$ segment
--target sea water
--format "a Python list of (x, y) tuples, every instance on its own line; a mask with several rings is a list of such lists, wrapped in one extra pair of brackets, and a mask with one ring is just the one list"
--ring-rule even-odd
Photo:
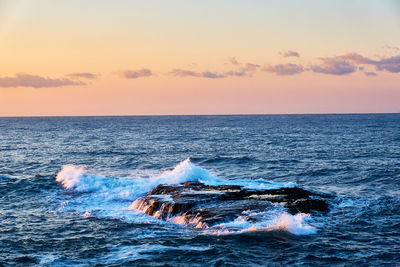
[[(400, 114), (365, 114), (361, 115), (258, 115), (236, 116), (165, 116), (0, 118), (0, 266), (26, 265), (58, 266), (131, 265), (226, 265), (232, 266), (255, 265), (340, 265), (359, 264), (364, 265), (399, 264), (400, 258)], [(326, 214), (288, 214), (280, 204), (265, 211), (245, 211), (232, 221), (227, 221), (213, 227), (197, 229), (184, 224), (178, 217), (167, 221), (161, 221), (132, 208), (132, 203), (159, 184), (176, 184), (188, 181), (200, 182), (211, 185), (238, 185), (252, 189), (267, 189), (298, 186), (306, 189), (333, 195), (328, 201), (331, 211)], [(244, 220), (247, 215), (258, 218), (257, 224)]]

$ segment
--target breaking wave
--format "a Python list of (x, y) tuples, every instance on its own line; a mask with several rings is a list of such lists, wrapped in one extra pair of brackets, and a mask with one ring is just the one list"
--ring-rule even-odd
[[(299, 213), (295, 215), (288, 214), (288, 213), (283, 211), (279, 212), (275, 210), (276, 211), (260, 212), (253, 212), (249, 214), (254, 217), (260, 215), (265, 217), (260, 222), (254, 223), (250, 222), (244, 218), (246, 216), (240, 216), (232, 222), (217, 225), (216, 228), (228, 229), (226, 230), (216, 230), (215, 233), (218, 234), (229, 234), (237, 232), (241, 233), (263, 231), (286, 231), (291, 233), (295, 235), (304, 235), (315, 234), (317, 231), (317, 227), (307, 224), (312, 221), (310, 214)], [(213, 232), (212, 228), (210, 232)]]
[[(134, 210), (130, 210), (129, 206), (139, 197), (144, 195), (160, 184), (178, 184), (186, 182), (199, 182), (209, 185), (239, 185), (249, 189), (272, 189), (298, 186), (294, 183), (279, 183), (261, 179), (239, 179), (231, 180), (219, 178), (208, 171), (192, 163), (190, 159), (186, 159), (170, 170), (165, 171), (160, 174), (148, 177), (111, 177), (89, 174), (85, 166), (69, 165), (63, 166), (56, 177), (56, 181), (63, 185), (66, 189), (81, 193), (65, 201), (62, 205), (62, 209), (79, 211), (84, 216), (112, 217), (131, 222), (163, 222)], [(284, 230), (296, 235), (315, 234), (318, 229), (306, 223), (311, 220), (309, 215), (300, 213), (293, 216), (283, 211), (280, 206), (275, 209), (271, 209), (267, 211), (260, 211), (250, 214), (243, 214), (233, 221), (220, 224), (207, 229), (208, 233), (221, 234), (227, 234), (254, 231)], [(243, 216), (248, 215), (261, 218), (261, 222), (253, 223), (245, 220)], [(175, 223), (181, 223), (178, 216), (169, 220)]]

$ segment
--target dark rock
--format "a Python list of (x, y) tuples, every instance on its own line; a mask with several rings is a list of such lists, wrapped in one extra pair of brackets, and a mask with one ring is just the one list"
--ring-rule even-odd
[[(197, 227), (206, 227), (214, 225), (218, 223), (230, 221), (240, 216), (247, 210), (255, 210), (264, 211), (270, 208), (277, 203), (282, 204), (290, 214), (303, 213), (322, 212), (329, 211), (328, 205), (325, 199), (329, 196), (311, 192), (307, 190), (297, 187), (262, 190), (246, 189), (237, 185), (229, 185), (211, 186), (196, 182), (187, 182), (187, 183), (176, 185), (159, 185), (146, 195), (136, 200), (132, 203), (131, 208), (142, 211), (147, 214), (163, 220), (171, 220), (186, 224), (191, 224)], [(253, 222), (257, 220), (249, 215), (244, 217), (247, 221)]]
[(299, 212), (306, 213), (310, 213), (313, 211), (318, 211), (322, 212), (329, 211), (328, 205), (326, 201), (319, 199), (299, 199), (285, 205), (285, 206), (291, 214), (295, 214)]
[(147, 194), (148, 195), (154, 195), (165, 194), (169, 194), (177, 191), (177, 186), (165, 185), (160, 184)]

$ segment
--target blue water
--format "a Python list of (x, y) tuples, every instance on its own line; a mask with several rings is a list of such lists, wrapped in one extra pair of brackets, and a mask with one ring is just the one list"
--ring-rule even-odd
[[(259, 265), (399, 265), (400, 259), (400, 114), (367, 114), (363, 115), (290, 115), (91, 117), (0, 118), (0, 265), (84, 266), (151, 265), (159, 266), (204, 265), (230, 266)], [(129, 208), (133, 201), (160, 183), (177, 183), (196, 180), (211, 184), (238, 184), (251, 188), (274, 188), (284, 186), (297, 186), (334, 195), (329, 201), (331, 211), (327, 214), (321, 214), (290, 216), (280, 206), (266, 215), (263, 225), (243, 224), (238, 220), (220, 225), (215, 229), (196, 229), (170, 221), (161, 221)]]

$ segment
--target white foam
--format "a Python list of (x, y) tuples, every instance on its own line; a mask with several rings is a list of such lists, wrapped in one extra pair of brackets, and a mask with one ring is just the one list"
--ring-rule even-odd
[(114, 193), (124, 198), (145, 194), (159, 184), (177, 184), (190, 181), (197, 182), (202, 182), (208, 185), (240, 185), (246, 188), (253, 189), (271, 189), (285, 187), (295, 187), (296, 183), (279, 183), (270, 181), (263, 179), (240, 179), (230, 180), (219, 178), (213, 175), (207, 170), (200, 167), (190, 162), (190, 159), (186, 159), (178, 164), (174, 169), (165, 171), (159, 175), (147, 178), (139, 177), (128, 177), (124, 178), (118, 177), (107, 177), (99, 175), (87, 175), (85, 166), (67, 165), (63, 166), (62, 170), (57, 175), (56, 180), (62, 184), (67, 189), (74, 189), (81, 192), (90, 191), (109, 192), (108, 196)]
[(186, 225), (190, 225), (194, 227), (195, 228), (201, 229), (205, 229), (208, 228), (208, 225), (201, 221), (200, 218), (195, 217), (189, 219), (187, 218), (183, 215), (178, 215), (178, 216), (167, 218), (170, 221), (177, 224)]
[(78, 166), (67, 164), (69, 165), (64, 165), (61, 171), (57, 173), (56, 181), (62, 184), (64, 187), (69, 189), (74, 187), (74, 186), (80, 182), (81, 177), (85, 171), (85, 167), (83, 166)]
[[(296, 183), (279, 183), (270, 181), (263, 179), (241, 179), (231, 180), (223, 179), (211, 174), (208, 170), (202, 168), (190, 162), (191, 160), (187, 159), (178, 164), (172, 170), (168, 170), (153, 176), (145, 177), (107, 177), (100, 175), (87, 174), (87, 169), (83, 166), (69, 165), (65, 165), (57, 175), (56, 180), (68, 189), (84, 193), (71, 200), (64, 202), (62, 209), (82, 211), (83, 216), (94, 216), (118, 218), (125, 221), (142, 222), (146, 220), (143, 214), (139, 215), (136, 211), (129, 210), (129, 206), (138, 198), (144, 195), (155, 187), (160, 184), (177, 184), (190, 181), (197, 182), (202, 182), (208, 185), (239, 185), (251, 189), (272, 189), (284, 187), (295, 187)], [(301, 214), (293, 216), (278, 210), (270, 210), (266, 212), (261, 212), (252, 215), (262, 219), (257, 223), (251, 223), (240, 216), (232, 222), (219, 225), (216, 230), (220, 231), (235, 232), (282, 229), (290, 232), (294, 234), (311, 234), (316, 232), (316, 228), (305, 223), (309, 219), (309, 215)], [(176, 223), (185, 223), (183, 218), (176, 218), (170, 220)], [(192, 221), (191, 224), (201, 227), (196, 221)], [(154, 222), (155, 218), (148, 218), (148, 222)]]
[(168, 183), (173, 180), (175, 184), (190, 181), (201, 182), (207, 185), (240, 185), (245, 188), (252, 189), (273, 189), (285, 187), (295, 187), (298, 185), (292, 182), (288, 183), (280, 183), (267, 180), (263, 179), (236, 179), (232, 180), (224, 179), (218, 177), (212, 174), (207, 170), (200, 167), (192, 163), (189, 158), (180, 163), (171, 171), (167, 171), (161, 174), (158, 178), (161, 182), (166, 181)]
[(282, 214), (276, 217), (275, 217), (274, 221), (269, 227), (269, 229), (277, 229), (289, 231), (291, 233), (297, 235), (303, 235), (314, 234), (317, 232), (317, 228), (306, 223), (307, 219), (311, 219), (309, 214), (299, 213), (295, 215), (291, 215), (287, 213), (282, 213)]
[[(317, 228), (307, 223), (311, 218), (309, 214), (299, 213), (295, 215), (291, 215), (286, 212), (274, 210), (270, 210), (265, 212), (254, 212), (244, 216), (240, 216), (232, 222), (219, 224), (210, 229), (209, 233), (219, 235), (241, 233), (259, 231), (274, 231), (281, 230), (289, 232), (295, 235), (308, 235), (317, 233)], [(250, 216), (257, 219), (258, 221), (254, 223), (246, 219), (246, 216)]]

